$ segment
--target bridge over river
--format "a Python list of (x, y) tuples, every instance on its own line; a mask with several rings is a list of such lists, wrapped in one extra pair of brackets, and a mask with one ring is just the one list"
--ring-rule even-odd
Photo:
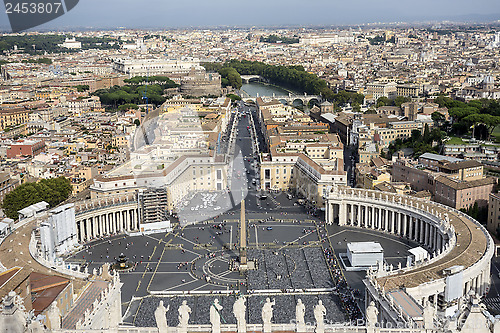
[[(289, 93), (288, 95), (280, 95), (272, 94), (272, 96), (260, 96), (278, 100), (285, 104), (290, 105), (296, 104), (299, 100), (303, 105), (309, 105), (310, 102), (314, 102), (316, 104), (320, 105), (323, 101), (322, 96), (314, 95), (308, 95), (306, 94), (302, 95), (298, 95)], [(255, 102), (259, 96), (255, 97), (247, 96), (242, 96), (242, 99), (246, 102), (250, 101)]]

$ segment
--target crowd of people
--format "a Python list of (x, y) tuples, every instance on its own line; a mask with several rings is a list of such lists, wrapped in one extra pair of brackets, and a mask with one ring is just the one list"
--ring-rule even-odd
[(337, 291), (344, 309), (347, 315), (349, 320), (354, 320), (363, 318), (363, 315), (357, 302), (355, 296), (358, 292), (348, 286), (348, 284), (342, 271), (337, 258), (328, 240), (327, 232), (325, 226), (325, 222), (319, 224), (319, 233), (321, 241), (323, 245), (323, 253), (325, 257)]

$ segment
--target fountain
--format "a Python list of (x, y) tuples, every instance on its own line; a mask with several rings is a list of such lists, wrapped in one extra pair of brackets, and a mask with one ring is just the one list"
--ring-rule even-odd
[(120, 254), (116, 260), (116, 263), (112, 265), (112, 269), (116, 271), (126, 271), (132, 268), (133, 267), (133, 263), (129, 262), (127, 257), (122, 253), (120, 253)]

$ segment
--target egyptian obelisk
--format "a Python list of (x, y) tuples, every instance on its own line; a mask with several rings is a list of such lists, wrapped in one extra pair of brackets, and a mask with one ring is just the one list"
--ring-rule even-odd
[(240, 265), (246, 266), (247, 262), (246, 243), (246, 229), (245, 208), (245, 202), (244, 198), (241, 202), (240, 224)]

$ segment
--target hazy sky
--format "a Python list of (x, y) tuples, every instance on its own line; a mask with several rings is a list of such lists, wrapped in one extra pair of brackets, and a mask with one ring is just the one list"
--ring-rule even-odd
[[(250, 1), (234, 0), (230, 1), (226, 0), (80, 0), (79, 4), (67, 14), (40, 27), (42, 28), (113, 27), (163, 27), (234, 26), (316, 25), (355, 24), (361, 23), (457, 19), (473, 15), (488, 15), (487, 20), (500, 19), (500, 0), (347, 0), (254, 0)], [(7, 17), (3, 9), (0, 14), (0, 26), (8, 25)]]

